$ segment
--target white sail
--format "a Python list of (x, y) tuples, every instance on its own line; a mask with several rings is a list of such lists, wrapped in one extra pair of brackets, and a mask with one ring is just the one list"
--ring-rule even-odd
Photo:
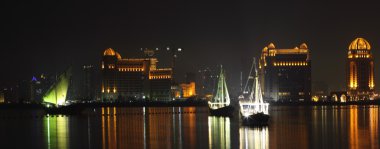
[(213, 99), (209, 103), (209, 107), (212, 109), (216, 109), (230, 105), (230, 99), (227, 86), (225, 77), (224, 72), (221, 66), (221, 71), (220, 73), (218, 82), (217, 87), (217, 91)]
[(224, 91), (225, 95), (225, 101), (226, 105), (229, 105), (230, 103), (230, 97), (228, 91), (226, 82), (225, 77), (224, 75), (223, 83), (224, 85), (223, 84), (224, 88), (225, 92)]

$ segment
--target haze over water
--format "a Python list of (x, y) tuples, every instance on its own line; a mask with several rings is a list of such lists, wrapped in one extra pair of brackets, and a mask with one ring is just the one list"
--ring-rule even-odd
[(0, 113), (0, 136), (1, 148), (45, 148), (49, 149), (58, 148), (100, 148), (104, 149), (125, 148), (182, 148), (186, 149), (211, 148), (306, 148), (379, 148), (379, 106), (315, 106), (306, 107), (272, 106), (270, 110), (271, 121), (268, 127), (242, 127), (238, 115), (232, 118), (214, 117), (208, 116), (208, 107), (190, 107), (180, 108), (176, 107), (152, 108), (112, 108), (89, 109), (83, 115), (77, 116), (41, 117), (38, 111), (25, 111), (18, 114)]

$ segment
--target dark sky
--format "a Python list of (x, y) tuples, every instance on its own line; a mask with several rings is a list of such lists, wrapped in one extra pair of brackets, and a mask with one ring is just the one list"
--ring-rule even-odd
[[(99, 64), (103, 50), (111, 46), (121, 53), (123, 57), (137, 57), (138, 49), (142, 47), (162, 47), (170, 44), (184, 49), (178, 62), (180, 76), (186, 71), (195, 72), (198, 68), (208, 66), (225, 65), (231, 86), (238, 86), (240, 66), (242, 60), (249, 60), (254, 56), (258, 56), (263, 47), (274, 41), (277, 48), (292, 48), (306, 42), (312, 53), (312, 80), (325, 82), (334, 90), (345, 87), (345, 63), (348, 45), (357, 37), (362, 37), (368, 40), (372, 45), (375, 61), (376, 76), (380, 73), (378, 67), (380, 37), (380, 6), (374, 1), (363, 0), (354, 2), (329, 0), (323, 1), (258, 1), (254, 0), (234, 1), (183, 1), (179, 0), (167, 1), (150, 1), (138, 0), (119, 3), (90, 1), (86, 2), (52, 1), (14, 1), (2, 2), (1, 15), (2, 33), (0, 61), (1, 69), (0, 80), (1, 84), (6, 84), (15, 80), (29, 78), (33, 75), (43, 72), (51, 73), (57, 71), (61, 71), (71, 63), (78, 67), (84, 64)], [(377, 85), (380, 85), (380, 77), (376, 77)]]

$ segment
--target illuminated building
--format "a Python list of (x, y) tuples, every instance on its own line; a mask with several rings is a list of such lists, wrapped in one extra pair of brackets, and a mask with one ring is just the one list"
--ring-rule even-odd
[(343, 91), (333, 91), (335, 92), (331, 92), (330, 95), (330, 100), (334, 102), (347, 102), (347, 92)]
[(42, 102), (42, 98), (43, 94), (44, 93), (48, 90), (50, 86), (46, 87), (46, 85), (49, 85), (48, 82), (44, 76), (44, 75), (39, 76), (41, 77), (37, 77), (33, 76), (31, 81), (30, 84), (30, 101), (33, 102), (41, 103)]
[(347, 66), (347, 89), (351, 101), (363, 100), (368, 99), (374, 94), (374, 86), (375, 88), (374, 79), (374, 67), (373, 56), (371, 51), (371, 47), (368, 41), (362, 38), (357, 38), (351, 43), (348, 49)]
[(172, 75), (172, 68), (167, 68), (159, 69), (156, 67), (158, 62), (157, 58), (150, 57), (133, 59), (131, 58), (122, 58), (120, 54), (109, 48), (104, 51), (103, 57), (101, 65), (102, 75), (101, 91), (102, 99), (111, 100), (127, 98), (130, 99), (141, 99), (164, 100), (169, 100), (171, 95), (170, 94), (170, 90)]
[(157, 100), (170, 100), (171, 94), (171, 79), (172, 69), (170, 68), (163, 68), (165, 69), (160, 69), (150, 70), (149, 75), (150, 89), (150, 99)]
[(182, 90), (182, 95), (183, 93), (182, 97), (184, 98), (187, 98), (195, 96), (196, 94), (195, 87), (196, 89), (195, 84), (195, 82), (191, 82), (187, 83), (184, 83), (180, 84), (180, 86)]
[(322, 82), (314, 81), (316, 82), (312, 82), (312, 101), (317, 102), (322, 101), (320, 102), (327, 101), (329, 93), (328, 85), (326, 83)]
[(188, 98), (196, 96), (196, 74), (189, 72), (188, 71), (185, 75), (185, 83), (183, 83), (179, 84), (178, 89), (175, 95), (176, 98)]
[(301, 44), (300, 47), (296, 47), (292, 49), (277, 49), (273, 43), (271, 43), (263, 49), (260, 59), (259, 66), (263, 91), (264, 100), (270, 101), (281, 102), (287, 102), (310, 101), (311, 99), (311, 62), (309, 49), (305, 43)]

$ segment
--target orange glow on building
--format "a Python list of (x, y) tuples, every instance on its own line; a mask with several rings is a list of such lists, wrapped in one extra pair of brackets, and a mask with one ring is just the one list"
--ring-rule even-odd
[(350, 100), (353, 101), (366, 99), (370, 99), (374, 94), (375, 83), (374, 76), (374, 68), (373, 57), (371, 51), (371, 46), (368, 41), (362, 38), (357, 38), (348, 46), (347, 65), (347, 91), (351, 98)]
[(370, 78), (369, 83), (369, 87), (372, 91), (374, 88), (374, 71), (373, 73), (374, 69), (374, 64), (372, 61), (370, 64), (370, 74), (369, 78)]
[(305, 61), (280, 61), (276, 62), (273, 62), (273, 66), (306, 66), (309, 64)]
[(356, 89), (357, 87), (357, 71), (356, 64), (354, 62), (350, 62), (350, 75), (349, 73), (350, 79), (350, 88), (352, 89)]
[(153, 80), (156, 79), (171, 79), (172, 69), (170, 68), (167, 68), (163, 69), (158, 69), (150, 71), (149, 75), (149, 79)]
[[(263, 88), (263, 96), (268, 100), (277, 101), (282, 100), (291, 101), (289, 100), (302, 101), (311, 101), (311, 66), (310, 51), (305, 43), (303, 43), (298, 47), (281, 49), (277, 48), (272, 42), (269, 45), (263, 48), (260, 58), (259, 63), (259, 70), (261, 87)], [(299, 88), (292, 86), (285, 82), (292, 79), (291, 84), (298, 84)], [(282, 94), (285, 92), (289, 92), (290, 89), (293, 94)], [(301, 92), (304, 94), (297, 94)]]
[(196, 95), (195, 86), (195, 82), (191, 82), (187, 84), (187, 83), (180, 84), (180, 86), (183, 92), (183, 97), (186, 98), (192, 97)]
[(111, 48), (109, 48), (105, 50), (103, 54), (105, 56), (115, 56), (116, 54), (116, 52)]
[(102, 99), (108, 100), (115, 99), (125, 99), (129, 97), (139, 99), (167, 100), (171, 100), (170, 94), (172, 74), (173, 74), (171, 68), (157, 69), (158, 59), (153, 57), (137, 58), (123, 58), (119, 53), (112, 49), (109, 48), (104, 51), (101, 63), (102, 79), (101, 89), (102, 93)]

